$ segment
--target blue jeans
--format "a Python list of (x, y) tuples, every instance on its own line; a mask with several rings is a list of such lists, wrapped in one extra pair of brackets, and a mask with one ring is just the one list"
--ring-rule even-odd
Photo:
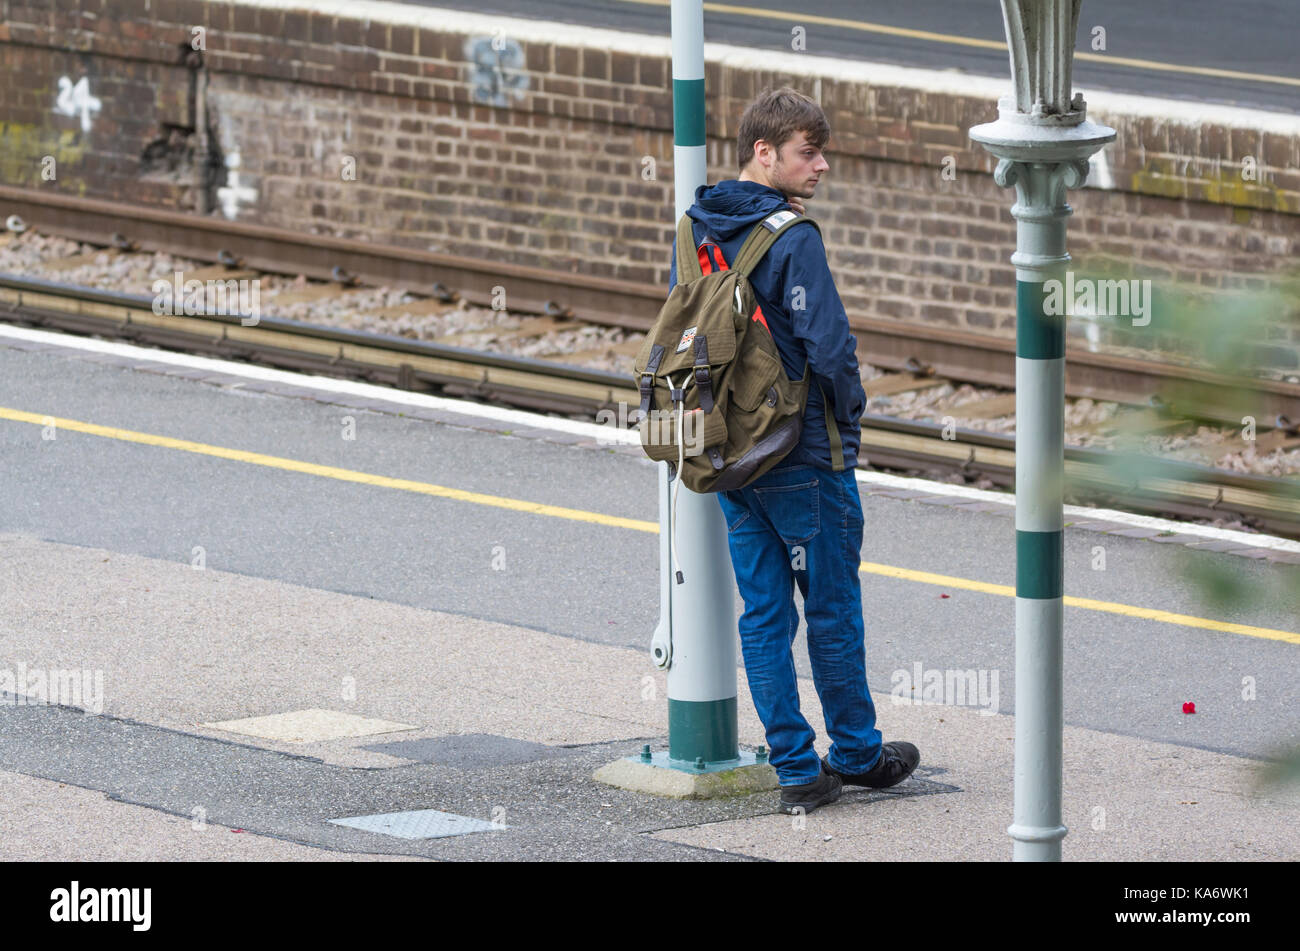
[(801, 713), (792, 650), (800, 621), (792, 590), (796, 582), (803, 597), (812, 673), (831, 743), (829, 765), (845, 773), (863, 773), (877, 764), (882, 751), (882, 740), (866, 678), (863, 616), (859, 571), (864, 522), (853, 468), (839, 474), (805, 464), (775, 467), (745, 488), (716, 493), (726, 521), (731, 561), (745, 609), (738, 626), (749, 687), (770, 748), (770, 760), (783, 787), (815, 781), (822, 769), (814, 747), (815, 732)]

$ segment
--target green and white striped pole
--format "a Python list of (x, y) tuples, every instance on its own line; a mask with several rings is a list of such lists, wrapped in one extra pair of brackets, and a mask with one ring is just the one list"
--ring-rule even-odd
[[(667, 463), (659, 465), (661, 620), (652, 648), (656, 664), (667, 667), (670, 765), (731, 763), (738, 760), (736, 626), (726, 527), (716, 499), (678, 487), (676, 538), (680, 565), (672, 566), (668, 544), (671, 510)], [(707, 182), (702, 0), (671, 0), (671, 32), (674, 122), (675, 222), (693, 202), (696, 189)], [(684, 582), (676, 585), (674, 566), (683, 572)]]
[(970, 129), (970, 136), (999, 159), (994, 175), (997, 185), (1016, 188), (1017, 247), (1012, 257), (1017, 281), (1016, 377), (1016, 722), (1013, 824), (1008, 828), (1016, 861), (1059, 861), (1066, 828), (1062, 822), (1063, 541), (1065, 312), (1049, 315), (1044, 311), (1045, 284), (1062, 278), (1071, 258), (1066, 249), (1067, 189), (1081, 187), (1087, 177), (1088, 157), (1116, 137), (1113, 130), (1087, 121), (1083, 96), (1072, 97), (1071, 64), (1080, 0), (1002, 0), (1016, 94), (999, 101), (999, 120)]

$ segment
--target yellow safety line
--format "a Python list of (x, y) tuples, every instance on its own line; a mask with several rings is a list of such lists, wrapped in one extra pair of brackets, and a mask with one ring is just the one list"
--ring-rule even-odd
[[(269, 455), (0, 407), (0, 419), (22, 422), (162, 448), (167, 448), (262, 466), (500, 508), (658, 534), (658, 523), (462, 490), (428, 483), (389, 477)], [(1300, 644), (1298, 633), (1219, 621), (1105, 601), (1065, 596), (1065, 605), (1163, 622)], [(863, 572), (950, 588), (1014, 597), (1015, 587), (861, 561), (859, 569)]]
[[(903, 37), (952, 45), (1007, 51), (1006, 42), (975, 38), (799, 12), (795, 13), (760, 9), (730, 4), (706, 2), (702, 5), (706, 11), (758, 18), (783, 20), (795, 24), (810, 23), (877, 34)], [(1074, 59), (1145, 69), (1295, 86), (1300, 86), (1300, 78), (1199, 66), (1193, 66), (1117, 56), (1096, 52), (1075, 52)], [(618, 0), (618, 2), (665, 7), (670, 5), (671, 0)]]
[(290, 471), (346, 481), (395, 489), (529, 513), (629, 529), (658, 533), (658, 523), (474, 492), (411, 480), (400, 479), (213, 445), (26, 412), (0, 407), (0, 418), (40, 425), (53, 425), (60, 429), (153, 446), (178, 450)]
[[(1300, 633), (1213, 620), (1166, 611), (1067, 595), (1062, 599), (1065, 606), (1075, 607), (1174, 624), (1300, 644)], [(1014, 586), (1000, 585), (933, 573), (862, 561), (860, 571), (893, 578), (915, 581), (938, 586), (1012, 597), (1016, 594)]]

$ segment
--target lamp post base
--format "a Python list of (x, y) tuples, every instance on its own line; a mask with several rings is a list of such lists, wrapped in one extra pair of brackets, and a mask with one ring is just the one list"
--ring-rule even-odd
[(778, 787), (776, 772), (764, 755), (742, 751), (736, 759), (697, 766), (690, 762), (671, 759), (665, 750), (646, 758), (645, 754), (621, 758), (593, 772), (593, 779), (604, 784), (637, 792), (677, 799), (705, 799), (733, 797), (768, 791)]

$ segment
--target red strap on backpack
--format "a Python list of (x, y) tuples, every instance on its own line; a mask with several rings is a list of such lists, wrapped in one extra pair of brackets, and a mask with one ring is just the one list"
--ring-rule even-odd
[[(714, 260), (716, 258), (717, 264), (716, 269), (720, 271), (730, 270), (718, 245), (707, 238), (698, 248), (697, 253), (702, 273), (706, 275), (715, 271)], [(769, 333), (771, 333), (760, 306), (756, 305), (756, 310), (751, 319), (760, 322)]]

